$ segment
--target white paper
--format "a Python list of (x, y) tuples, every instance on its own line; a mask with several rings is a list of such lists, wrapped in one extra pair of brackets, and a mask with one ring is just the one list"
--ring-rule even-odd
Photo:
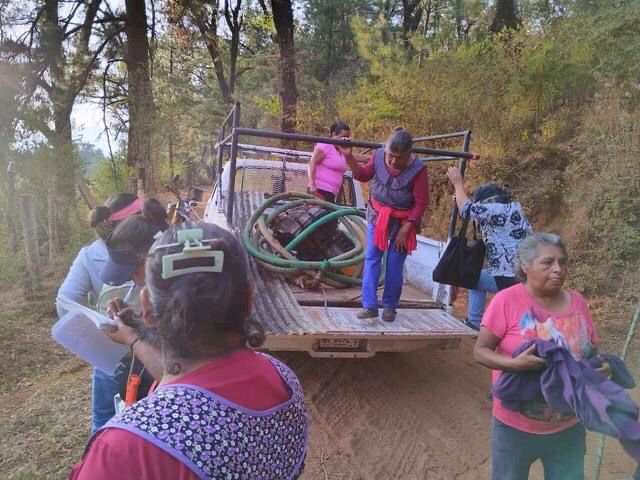
[(97, 326), (100, 317), (109, 318), (88, 309), (95, 314), (90, 317), (83, 311), (77, 309), (67, 312), (52, 328), (52, 336), (61, 345), (91, 365), (109, 375), (113, 375), (122, 358), (130, 349), (126, 346), (114, 342)]
[(93, 322), (98, 327), (105, 325), (116, 326), (116, 321), (103, 314), (100, 313), (90, 308), (76, 302), (62, 295), (57, 297), (56, 302), (57, 307), (68, 312), (76, 311), (77, 312), (81, 312)]

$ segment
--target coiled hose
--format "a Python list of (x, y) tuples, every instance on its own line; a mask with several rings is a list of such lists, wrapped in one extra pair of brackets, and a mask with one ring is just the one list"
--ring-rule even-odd
[[(242, 238), (246, 249), (263, 267), (277, 274), (294, 277), (305, 275), (313, 278), (317, 284), (321, 282), (336, 288), (362, 285), (362, 274), (365, 251), (367, 226), (364, 213), (358, 209), (334, 204), (304, 193), (287, 192), (270, 197), (255, 211), (243, 230)], [(297, 259), (291, 251), (320, 227), (335, 220), (342, 226), (341, 230), (353, 245), (352, 249), (331, 258), (319, 261), (310, 261)], [(302, 206), (316, 205), (330, 211), (330, 213), (316, 220), (306, 227), (286, 245), (282, 245), (273, 237), (271, 224), (278, 216), (288, 210)], [(384, 281), (384, 266), (386, 262), (383, 259), (380, 283)], [(343, 270), (349, 267), (355, 267), (351, 275), (346, 274)], [(272, 212), (265, 212), (275, 206)], [(284, 204), (274, 206), (280, 202)]]

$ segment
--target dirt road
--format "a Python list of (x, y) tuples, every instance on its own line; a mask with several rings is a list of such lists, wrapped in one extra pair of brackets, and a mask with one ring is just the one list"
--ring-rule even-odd
[[(304, 355), (285, 357), (300, 376), (306, 392), (312, 424), (310, 451), (303, 479), (361, 479), (384, 480), (390, 479), (459, 480), (489, 479), (490, 469), (491, 402), (486, 398), (489, 386), (489, 371), (475, 364), (471, 358), (472, 341), (465, 341), (459, 350), (380, 355), (370, 359), (312, 359)], [(614, 440), (607, 440), (602, 479), (628, 480), (635, 467)], [(590, 435), (587, 462), (587, 478), (593, 478), (597, 436)], [(542, 478), (541, 465), (534, 465), (530, 479)]]
[[(311, 418), (311, 436), (304, 480), (385, 480), (389, 479), (458, 480), (488, 479), (490, 467), (490, 403), (486, 398), (489, 385), (489, 371), (477, 366), (471, 359), (472, 341), (466, 341), (456, 350), (379, 355), (370, 359), (312, 359), (306, 354), (284, 354), (280, 356), (296, 371), (303, 382)], [(0, 353), (0, 478), (65, 478), (73, 464), (81, 457), (89, 430), (90, 369), (82, 362), (61, 349), (50, 339), (50, 327), (54, 321), (50, 295), (39, 302), (27, 304), (13, 291), (0, 292), (1, 313)], [(628, 480), (634, 466), (614, 440), (608, 440), (601, 479)], [(587, 463), (587, 479), (593, 479), (596, 435), (591, 435)], [(539, 480), (541, 469), (537, 464), (530, 478)]]

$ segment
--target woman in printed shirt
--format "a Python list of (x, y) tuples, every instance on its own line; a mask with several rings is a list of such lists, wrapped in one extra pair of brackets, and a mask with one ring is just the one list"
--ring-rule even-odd
[[(212, 224), (191, 222), (178, 226), (173, 226), (159, 237), (151, 249), (145, 267), (145, 286), (140, 295), (143, 314), (134, 329), (122, 322), (121, 316), (130, 324), (125, 311), (118, 309), (118, 329), (110, 335), (115, 340), (129, 345), (134, 353), (147, 365), (161, 364), (161, 371), (153, 374), (161, 381), (154, 393), (129, 407), (110, 421), (92, 439), (81, 462), (74, 467), (69, 479), (114, 479), (131, 480), (228, 478), (276, 480), (295, 479), (302, 473), (307, 448), (308, 424), (303, 392), (297, 377), (286, 365), (271, 357), (246, 348), (252, 303), (252, 292), (246, 251), (233, 234)], [(189, 244), (177, 234), (186, 228)]]
[(475, 190), (473, 201), (467, 197), (462, 176), (458, 167), (449, 167), (447, 174), (455, 189), (455, 200), (462, 217), (469, 215), (479, 228), (485, 240), (487, 267), (483, 269), (475, 289), (469, 290), (468, 311), (466, 325), (478, 331), (484, 309), (487, 292), (494, 293), (517, 283), (513, 270), (513, 263), (518, 243), (531, 232), (531, 227), (520, 203), (513, 201), (507, 190), (493, 183), (482, 185)]

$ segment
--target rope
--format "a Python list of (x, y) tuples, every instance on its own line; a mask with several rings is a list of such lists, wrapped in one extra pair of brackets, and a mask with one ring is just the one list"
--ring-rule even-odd
[[(242, 239), (246, 249), (263, 267), (275, 273), (287, 276), (296, 276), (306, 275), (318, 282), (334, 287), (362, 286), (362, 268), (366, 245), (366, 226), (365, 213), (355, 208), (342, 206), (321, 200), (314, 196), (302, 193), (287, 192), (270, 197), (254, 212), (243, 230)], [(340, 229), (353, 245), (351, 249), (333, 257), (318, 261), (300, 260), (291, 252), (318, 229), (328, 223), (337, 220), (341, 227)], [(331, 212), (314, 221), (300, 232), (288, 244), (283, 246), (274, 238), (271, 226), (278, 216), (294, 208), (313, 205), (321, 207)], [(342, 270), (349, 267), (355, 267), (353, 274), (347, 274)], [(384, 271), (379, 281), (383, 283)]]
[[(626, 337), (621, 356), (622, 361), (625, 361), (628, 350), (636, 331), (637, 323), (640, 317), (640, 302), (639, 302)], [(595, 480), (599, 480), (600, 478), (601, 468), (603, 460), (606, 437), (604, 434), (601, 434), (599, 441), (597, 453)]]

